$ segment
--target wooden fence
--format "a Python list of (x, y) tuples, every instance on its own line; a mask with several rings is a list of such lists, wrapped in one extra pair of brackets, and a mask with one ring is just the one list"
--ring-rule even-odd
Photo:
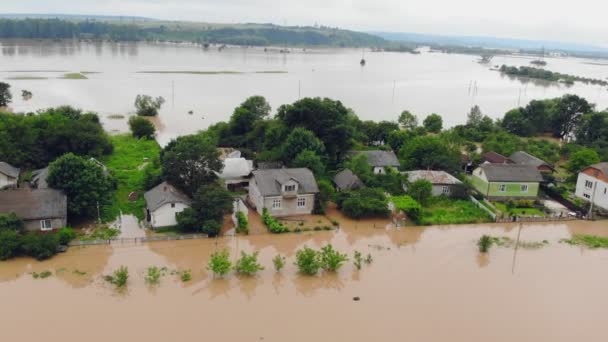
[(159, 241), (169, 241), (184, 240), (203, 239), (207, 239), (209, 235), (203, 234), (187, 234), (189, 235), (167, 236), (154, 236), (146, 237), (124, 238), (118, 238), (106, 240), (88, 240), (74, 241), (70, 242), (69, 246), (82, 246), (112, 244), (134, 244), (150, 242)]

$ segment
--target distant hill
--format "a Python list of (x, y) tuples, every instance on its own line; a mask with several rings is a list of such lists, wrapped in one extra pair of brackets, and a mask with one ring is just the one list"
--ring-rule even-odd
[(52, 19), (75, 20), (88, 20), (111, 21), (156, 21), (157, 19), (135, 16), (117, 16), (95, 15), (69, 14), (48, 14), (40, 13), (42, 14), (22, 13), (10, 13), (8, 14), (0, 14), (0, 18), (9, 19), (24, 19), (28, 18), (37, 19)]
[(581, 55), (592, 54), (600, 56), (608, 56), (608, 48), (601, 47), (585, 44), (561, 42), (538, 40), (530, 40), (492, 37), (476, 36), (462, 36), (440, 35), (412, 33), (388, 32), (369, 32), (387, 40), (419, 44), (423, 44), (443, 46), (479, 47), (491, 49), (506, 49), (515, 50), (538, 51), (544, 48), (546, 51), (567, 52)]
[(381, 47), (388, 43), (384, 39), (370, 34), (328, 27), (291, 27), (268, 24), (220, 24), (172, 21), (163, 21), (137, 17), (87, 16), (47, 15), (42, 15), (38, 18), (33, 18), (34, 15), (11, 15), (16, 17), (0, 18), (0, 38), (69, 39), (73, 38), (88, 39), (100, 39), (134, 41), (142, 40), (187, 41), (203, 44), (224, 44), (265, 46), (269, 45), (292, 46), (368, 47)]

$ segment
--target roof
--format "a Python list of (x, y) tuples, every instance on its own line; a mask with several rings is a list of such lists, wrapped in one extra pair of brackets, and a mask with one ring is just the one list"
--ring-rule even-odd
[(407, 175), (410, 182), (414, 182), (421, 179), (429, 181), (433, 184), (446, 185), (457, 185), (463, 183), (455, 177), (448, 173), (444, 171), (420, 170), (416, 170), (402, 173)]
[(589, 166), (588, 168), (594, 168), (599, 170), (606, 176), (608, 176), (608, 162), (602, 162), (600, 163), (594, 164)]
[(67, 196), (61, 191), (53, 189), (39, 189), (35, 190), (18, 190), (0, 191), (0, 213), (14, 213), (23, 220), (33, 220), (42, 219), (61, 218), (65, 219), (67, 216)]
[(340, 190), (350, 189), (354, 189), (362, 187), (363, 183), (358, 176), (353, 173), (350, 169), (344, 169), (335, 175), (334, 182)]
[(47, 178), (48, 176), (49, 168), (47, 167), (42, 169), (36, 170), (32, 172), (32, 183), (35, 184), (37, 189), (43, 189), (48, 188)]
[(256, 182), (258, 188), (262, 196), (277, 196), (281, 195), (282, 184), (292, 180), (299, 184), (298, 189), (298, 194), (318, 193), (319, 191), (316, 181), (312, 172), (306, 168), (283, 168), (281, 169), (266, 169), (253, 171), (253, 176)]
[(514, 162), (510, 159), (498, 153), (492, 151), (486, 153), (482, 155), (483, 160), (486, 162), (496, 164), (513, 164)]
[(375, 150), (371, 151), (350, 151), (349, 154), (352, 155), (367, 155), (368, 163), (374, 167), (387, 167), (385, 166), (399, 167), (400, 163), (397, 157), (393, 151), (388, 151)]
[(166, 182), (163, 182), (145, 193), (144, 196), (146, 204), (148, 210), (153, 211), (159, 208), (168, 203), (183, 203), (188, 205), (192, 202), (189, 197), (177, 189), (173, 186)]
[(219, 178), (226, 179), (230, 179), (246, 177), (250, 175), (253, 168), (253, 162), (244, 158), (226, 158), (223, 162), (224, 166), (223, 167), (222, 172), (217, 174)]
[(513, 153), (510, 157), (510, 159), (514, 161), (516, 164), (527, 165), (531, 165), (535, 167), (546, 166), (553, 168), (553, 166), (546, 162), (526, 152), (522, 151), (518, 151)]
[(13, 166), (5, 162), (0, 162), (0, 173), (1, 173), (13, 178), (18, 178), (20, 173), (20, 169)]
[(484, 172), (488, 181), (493, 182), (540, 182), (544, 179), (537, 168), (531, 165), (511, 164), (483, 164), (479, 166)]

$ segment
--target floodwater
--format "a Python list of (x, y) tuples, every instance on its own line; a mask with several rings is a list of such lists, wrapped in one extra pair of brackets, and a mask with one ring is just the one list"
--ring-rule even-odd
[[(550, 241), (541, 249), (518, 249), (493, 247), (488, 255), (479, 255), (475, 242), (483, 234), (516, 238), (519, 226), (510, 224), (431, 227), (409, 227), (398, 229), (372, 228), (371, 222), (341, 222), (339, 231), (279, 235), (261, 235), (189, 241), (159, 242), (140, 245), (121, 245), (74, 248), (45, 262), (22, 259), (0, 263), (0, 316), (2, 341), (97, 341), (120, 340), (149, 341), (185, 340), (200, 341), (589, 341), (605, 341), (604, 325), (608, 303), (607, 287), (608, 251), (587, 249), (559, 243), (559, 239), (578, 233), (608, 235), (605, 222), (570, 222), (555, 224), (526, 224), (521, 231), (521, 241)], [(373, 262), (359, 271), (349, 262), (338, 273), (309, 277), (298, 275), (293, 264), (296, 250), (304, 245), (319, 248), (327, 243), (352, 256), (354, 250), (372, 254)], [(261, 263), (267, 268), (251, 279), (230, 274), (226, 279), (214, 279), (205, 268), (210, 254), (220, 248), (228, 248), (234, 258), (240, 251), (259, 251)], [(147, 266), (165, 266), (170, 270), (192, 270), (192, 281), (183, 284), (175, 275), (167, 274), (157, 286), (145, 285), (144, 276)], [(118, 292), (102, 280), (102, 275), (110, 273), (121, 265), (129, 266), (130, 276), (126, 291)], [(278, 252), (287, 257), (286, 268), (279, 274), (275, 273), (271, 260)], [(56, 274), (46, 279), (35, 279), (28, 273), (50, 270)]]
[[(498, 72), (489, 70), (492, 65), (528, 65), (532, 58), (512, 56), (496, 56), (489, 66), (476, 63), (477, 56), (423, 52), (419, 55), (365, 51), (366, 67), (359, 66), (363, 50), (343, 49), (292, 49), (290, 54), (282, 54), (276, 49), (229, 47), (220, 51), (215, 46), (208, 50), (189, 44), (47, 42), (26, 41), (0, 41), (0, 81), (11, 82), (15, 94), (12, 110), (21, 112), (68, 104), (101, 113), (107, 131), (125, 131), (127, 119), (108, 119), (111, 114), (128, 114), (134, 111), (133, 103), (137, 94), (163, 96), (167, 101), (162, 109), (157, 123), (160, 127), (159, 143), (164, 144), (173, 137), (198, 131), (213, 123), (227, 119), (234, 109), (249, 95), (264, 95), (275, 109), (301, 97), (318, 96), (339, 99), (365, 120), (395, 120), (403, 109), (408, 109), (422, 118), (433, 112), (443, 115), (446, 126), (464, 123), (471, 105), (479, 104), (483, 112), (495, 118), (501, 117), (507, 110), (534, 99), (557, 97), (567, 93), (576, 93), (598, 104), (600, 108), (608, 108), (608, 94), (605, 87), (578, 84), (571, 86), (524, 81), (503, 76)], [(548, 70), (600, 79), (608, 78), (608, 66), (591, 60), (568, 58), (547, 58)], [(87, 80), (60, 79), (66, 72), (86, 72)], [(144, 71), (221, 72), (212, 74), (139, 73)], [(24, 88), (34, 93), (32, 99), (24, 99), (19, 95)]]

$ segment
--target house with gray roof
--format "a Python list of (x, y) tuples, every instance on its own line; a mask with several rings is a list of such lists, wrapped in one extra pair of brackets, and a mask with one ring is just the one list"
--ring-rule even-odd
[(523, 151), (517, 151), (512, 154), (509, 158), (511, 160), (516, 164), (523, 165), (530, 165), (536, 167), (540, 172), (545, 173), (550, 173), (555, 171), (554, 166), (548, 163), (543, 160)]
[[(432, 196), (453, 196), (461, 194), (463, 189), (463, 185), (461, 181), (452, 175), (444, 171), (422, 170), (415, 170), (413, 171), (402, 172), (402, 174), (408, 177), (408, 182), (411, 183), (421, 180), (429, 181), (432, 185)], [(407, 184), (404, 184), (404, 190), (407, 191)]]
[(281, 169), (266, 169), (253, 171), (249, 186), (248, 200), (258, 213), (262, 214), (264, 207), (268, 210), (270, 214), (277, 217), (286, 216), (311, 214), (314, 208), (315, 197), (319, 190), (313, 174), (308, 168), (283, 168)]
[(0, 162), (0, 189), (13, 187), (17, 187), (20, 173), (20, 169), (13, 166), (5, 162)]
[(150, 190), (144, 194), (144, 197), (146, 204), (145, 212), (147, 225), (153, 228), (169, 227), (177, 225), (176, 214), (181, 212), (192, 205), (189, 197), (179, 190), (167, 182), (163, 182)]
[(473, 185), (476, 190), (486, 197), (495, 200), (522, 199), (535, 199), (538, 195), (539, 185), (543, 178), (537, 168), (531, 165), (511, 164), (483, 164), (474, 170), (471, 179)]
[(13, 190), (0, 191), (0, 213), (4, 214), (13, 213), (19, 217), (24, 223), (25, 229), (31, 231), (49, 231), (59, 229), (65, 227), (67, 223), (67, 197), (62, 191), (51, 189), (37, 189), (33, 190), (27, 189)]
[(336, 174), (333, 180), (337, 190), (340, 191), (346, 191), (353, 190), (364, 187), (364, 185), (360, 178), (349, 169), (344, 169)]
[(390, 167), (397, 170), (400, 166), (400, 163), (397, 157), (393, 151), (371, 150), (373, 151), (351, 151), (347, 154), (352, 157), (354, 156), (365, 155), (370, 166), (372, 167), (375, 174), (385, 174), (388, 167)]

